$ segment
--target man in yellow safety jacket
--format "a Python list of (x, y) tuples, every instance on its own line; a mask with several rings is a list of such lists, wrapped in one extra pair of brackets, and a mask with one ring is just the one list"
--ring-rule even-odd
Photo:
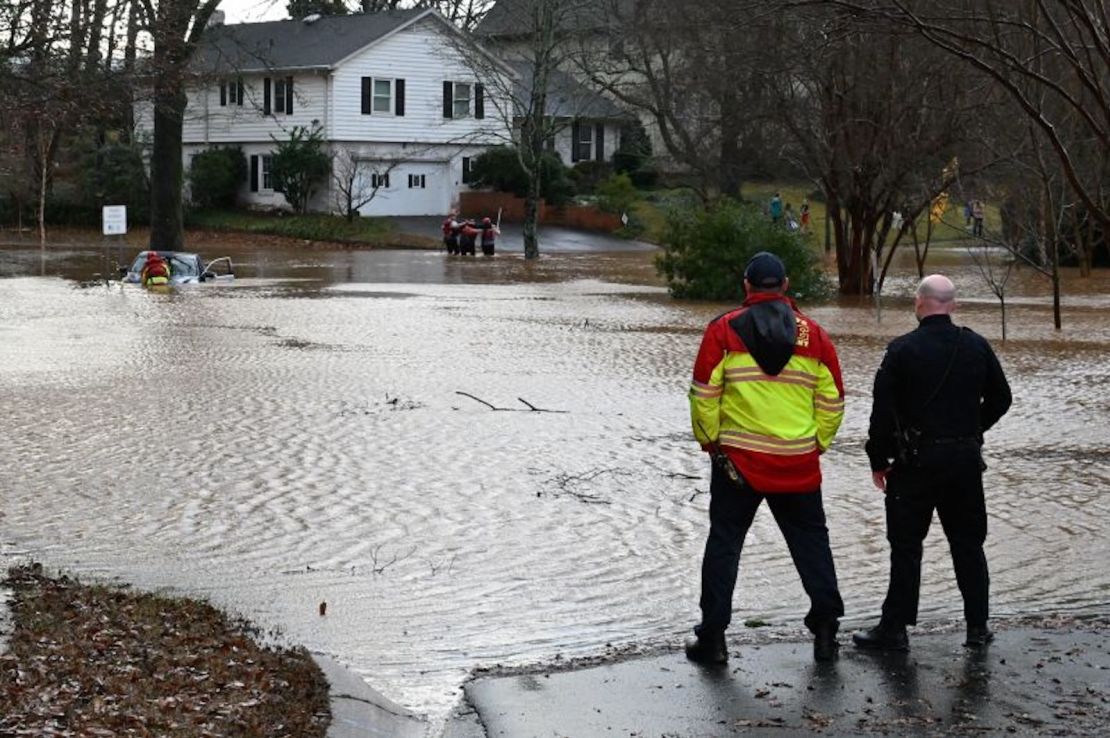
[(786, 294), (789, 284), (782, 261), (770, 252), (760, 252), (747, 264), (744, 281), (747, 297), (742, 306), (714, 319), (706, 329), (695, 364), (689, 396), (694, 436), (712, 456), (710, 527), (703, 560), (700, 606), (702, 618), (685, 650), (690, 660), (710, 664), (726, 663), (728, 655), (724, 634), (731, 620), (733, 595), (743, 541), (761, 501), (765, 498), (785, 539), (812, 606), (804, 621), (814, 635), (814, 655), (819, 661), (836, 659), (838, 621), (843, 612), (822, 502), (819, 457), (831, 444), (843, 417), (844, 393), (838, 358), (830, 338), (818, 324), (800, 312)]

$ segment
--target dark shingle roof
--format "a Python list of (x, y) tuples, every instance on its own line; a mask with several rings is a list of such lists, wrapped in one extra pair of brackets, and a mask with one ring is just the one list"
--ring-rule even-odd
[(312, 23), (295, 20), (215, 26), (205, 31), (196, 58), (196, 68), (201, 72), (250, 71), (330, 67), (374, 41), (388, 34), (427, 11), (424, 7), (375, 13), (340, 16), (324, 16)]
[[(554, 69), (549, 75), (545, 115), (560, 118), (585, 118), (618, 119), (631, 117), (629, 113), (612, 100), (591, 89), (566, 72)], [(516, 88), (514, 95), (516, 100), (525, 102), (530, 99), (532, 77), (531, 64), (524, 62), (510, 62), (509, 66), (516, 72)]]

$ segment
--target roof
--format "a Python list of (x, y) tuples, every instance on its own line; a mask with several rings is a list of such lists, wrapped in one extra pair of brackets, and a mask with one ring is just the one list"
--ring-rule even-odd
[[(586, 118), (619, 119), (630, 118), (630, 113), (615, 102), (585, 85), (570, 74), (561, 70), (552, 70), (549, 75), (545, 115), (558, 118)], [(516, 89), (513, 96), (519, 101), (530, 100), (532, 75), (530, 62), (510, 62), (509, 66), (516, 72)]]
[(296, 20), (214, 26), (204, 32), (196, 57), (196, 68), (203, 71), (261, 71), (273, 69), (329, 68), (375, 41), (386, 36), (423, 15), (435, 13), (425, 7), (365, 14), (320, 17), (312, 23)]

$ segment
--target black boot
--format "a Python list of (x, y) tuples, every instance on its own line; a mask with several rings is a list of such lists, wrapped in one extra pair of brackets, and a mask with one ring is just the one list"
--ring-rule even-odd
[(835, 661), (838, 656), (839, 644), (836, 637), (839, 626), (837, 621), (823, 622), (816, 627), (814, 634), (814, 659), (820, 662)]
[(969, 625), (967, 627), (967, 637), (964, 646), (971, 648), (982, 648), (994, 640), (994, 634), (986, 624), (980, 625)]
[(709, 633), (705, 632), (700, 633), (694, 638), (687, 640), (685, 647), (685, 652), (688, 659), (695, 662), (706, 665), (718, 665), (725, 664), (728, 659), (728, 653), (723, 631)]
[(878, 625), (866, 631), (854, 633), (852, 637), (856, 647), (863, 649), (895, 651), (909, 651), (908, 638), (905, 626), (894, 624), (881, 619)]

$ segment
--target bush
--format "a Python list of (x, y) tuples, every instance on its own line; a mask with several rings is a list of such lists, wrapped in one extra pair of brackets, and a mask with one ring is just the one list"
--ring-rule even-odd
[[(518, 197), (526, 197), (529, 186), (529, 179), (520, 161), (515, 147), (498, 146), (488, 149), (473, 160), (471, 167), (474, 185), (514, 194)], [(568, 171), (556, 154), (547, 152), (541, 160), (541, 195), (548, 203), (558, 206), (567, 203), (574, 194), (574, 187), (568, 176)]]
[(308, 128), (295, 125), (288, 140), (279, 141), (271, 161), (271, 171), (274, 190), (282, 194), (294, 212), (305, 213), (320, 181), (327, 177), (331, 170), (331, 161), (324, 149), (325, 145), (320, 127)]
[(800, 298), (813, 298), (826, 294), (828, 287), (816, 253), (801, 234), (776, 226), (753, 206), (724, 199), (705, 210), (680, 209), (669, 211), (663, 242), (664, 251), (657, 259), (657, 268), (666, 278), (671, 293), (674, 297), (738, 302), (744, 298), (743, 273), (748, 260), (758, 251), (771, 251), (784, 261), (790, 281), (790, 294)]
[(88, 148), (81, 154), (76, 189), (65, 195), (58, 193), (48, 202), (46, 210), (47, 222), (59, 225), (99, 225), (101, 209), (103, 205), (127, 205), (128, 225), (149, 222), (150, 186), (140, 147), (133, 144), (110, 141), (99, 146)]
[(570, 169), (570, 176), (575, 186), (576, 192), (582, 195), (594, 193), (599, 185), (613, 175), (613, 168), (611, 164), (601, 161), (591, 160), (577, 163)]
[(619, 145), (613, 156), (614, 172), (628, 174), (631, 181), (637, 188), (648, 188), (654, 186), (658, 180), (658, 173), (652, 165), (652, 147), (650, 139), (643, 125), (637, 120), (622, 126)]
[(639, 198), (639, 194), (627, 173), (613, 175), (597, 187), (598, 205), (604, 211), (617, 214), (627, 213)]
[(246, 158), (240, 147), (213, 147), (200, 152), (193, 157), (188, 173), (191, 204), (201, 208), (231, 208), (236, 206), (240, 188), (248, 176), (248, 167)]

